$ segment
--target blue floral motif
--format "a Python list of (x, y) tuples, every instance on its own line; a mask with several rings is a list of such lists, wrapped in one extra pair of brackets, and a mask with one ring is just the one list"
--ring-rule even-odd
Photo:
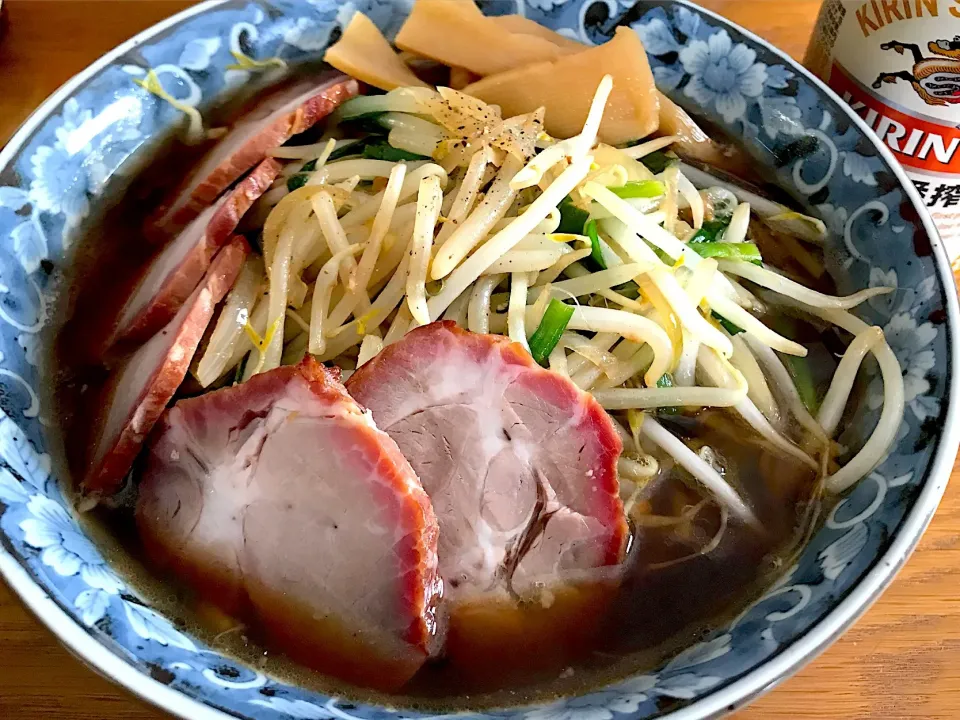
[(720, 634), (710, 640), (698, 643), (680, 653), (667, 663), (665, 670), (669, 672), (685, 671), (691, 668), (718, 659), (731, 651), (731, 636), (727, 634)]
[(73, 604), (79, 612), (81, 621), (87, 626), (93, 626), (104, 617), (109, 606), (110, 602), (111, 593), (97, 588), (89, 588), (79, 593)]
[(251, 700), (251, 704), (281, 713), (287, 717), (299, 720), (332, 720), (335, 716), (315, 704), (299, 699), (289, 699), (276, 696), (272, 697), (262, 697)]
[(22, 222), (10, 232), (14, 251), (19, 258), (25, 272), (29, 274), (34, 272), (39, 268), (42, 261), (48, 257), (48, 247), (46, 238), (39, 222), (39, 218), (36, 214), (32, 214), (28, 221)]
[(648, 692), (654, 687), (657, 678), (650, 676), (640, 676), (613, 689), (596, 692), (585, 696), (566, 698), (544, 707), (525, 713), (524, 720), (612, 720), (616, 714), (629, 714), (637, 712), (641, 705), (649, 700)]
[(123, 606), (126, 617), (136, 635), (146, 640), (151, 640), (163, 646), (172, 646), (191, 652), (197, 652), (197, 646), (190, 638), (174, 629), (168, 620), (146, 606), (132, 602), (125, 602)]
[(16, 210), (21, 208), (28, 204), (29, 200), (29, 194), (25, 191), (17, 187), (5, 186), (0, 187), (0, 207), (6, 207)]
[(679, 68), (663, 67), (656, 67), (653, 71), (656, 84), (661, 91), (675, 90), (685, 78), (683, 70)]
[[(25, 217), (21, 216), (9, 232), (14, 252), (19, 259), (24, 272), (29, 274), (37, 270), (41, 261), (47, 257), (48, 247), (45, 234), (40, 224), (41, 221), (38, 208), (27, 213)], [(31, 199), (31, 193), (15, 188), (2, 188), (0, 194), (0, 206), (14, 211), (21, 211), (25, 209), (30, 209)]]
[[(804, 128), (801, 120), (802, 116), (802, 110), (797, 104), (794, 98), (787, 96), (760, 97), (757, 102), (760, 113), (761, 124), (768, 138), (776, 139), (780, 136), (786, 136), (795, 137), (804, 134)], [(744, 121), (745, 127), (751, 124), (747, 121)]]
[(321, 24), (309, 18), (297, 18), (295, 23), (284, 35), (284, 42), (306, 52), (323, 50), (329, 43), (331, 28), (330, 24)]
[(674, 16), (674, 23), (677, 30), (686, 36), (691, 38), (697, 36), (701, 27), (701, 19), (700, 15), (679, 4), (675, 9)]
[(722, 678), (708, 674), (699, 674), (690, 670), (695, 667), (716, 660), (730, 652), (731, 635), (721, 634), (711, 640), (694, 645), (678, 655), (666, 665), (662, 674), (637, 676), (615, 686), (583, 696), (562, 699), (552, 704), (526, 713), (523, 720), (612, 720), (615, 714), (634, 714), (646, 703), (652, 703), (658, 696), (688, 700), (720, 683)]
[(37, 334), (21, 333), (17, 335), (17, 343), (23, 351), (25, 361), (32, 366), (37, 366), (39, 362), (40, 343)]
[(90, 183), (84, 164), (84, 156), (78, 153), (70, 154), (59, 141), (53, 146), (43, 146), (38, 148), (31, 159), (34, 175), (30, 188), (30, 197), (36, 204), (38, 210), (61, 214), (80, 219), (86, 216), (89, 207), (87, 195)]
[(782, 89), (787, 88), (789, 80), (794, 77), (794, 73), (790, 71), (783, 65), (771, 65), (766, 68), (767, 73), (766, 84), (767, 88)]
[[(726, 627), (657, 668), (596, 691), (542, 705), (498, 711), (472, 720), (645, 720), (680, 706), (702, 717), (701, 703), (739, 679), (770, 682), (761, 669), (773, 655), (789, 653), (815, 624), (836, 621), (835, 607), (869, 571), (891, 561), (887, 554), (905, 519), (929, 512), (937, 498), (937, 484), (929, 478), (934, 461), (954, 448), (940, 447), (954, 411), (947, 400), (953, 373), (947, 295), (956, 291), (920, 241), (926, 229), (901, 185), (902, 179), (848, 116), (787, 57), (764, 48), (730, 25), (680, 0), (651, 0), (636, 10), (630, 0), (491, 0), (490, 12), (518, 12), (583, 42), (604, 42), (617, 24), (629, 22), (645, 44), (659, 89), (696, 116), (703, 116), (735, 137), (796, 201), (823, 219), (829, 231), (827, 269), (841, 289), (889, 284), (898, 292), (872, 298), (855, 312), (883, 329), (903, 368), (907, 412), (891, 456), (836, 504), (801, 556), (766, 593)], [(202, 111), (252, 80), (269, 80), (276, 67), (238, 66), (238, 53), (252, 60), (279, 58), (292, 70), (316, 60), (357, 9), (367, 13), (391, 37), (411, 3), (407, 0), (225, 0), (143, 39), (136, 51), (113, 59), (76, 86), (61, 105), (49, 109), (35, 127), (11, 141), (0, 171), (0, 540), (0, 552), (23, 566), (74, 621), (132, 666), (165, 668), (172, 676), (171, 688), (232, 716), (274, 720), (429, 720), (429, 716), (367, 704), (352, 705), (272, 678), (229, 659), (180, 630), (122, 583), (84, 532), (52, 475), (45, 415), (56, 411), (42, 406), (35, 390), (48, 380), (41, 363), (55, 271), (68, 260), (67, 249), (86, 219), (121, 193), (164, 140), (183, 129), (184, 113), (132, 83), (153, 69), (167, 93)], [(854, 448), (875, 420), (883, 388), (874, 364), (864, 364), (865, 384), (854, 404), (856, 420), (839, 441)]]
[(872, 186), (876, 186), (877, 182), (874, 174), (867, 159), (856, 153), (846, 151), (843, 155), (843, 173), (855, 181)]
[[(101, 108), (96, 114), (90, 109), (81, 108), (76, 99), (72, 98), (64, 104), (60, 125), (55, 131), (53, 144), (37, 146), (30, 158), (32, 170), (28, 198), (33, 207), (33, 224), (40, 233), (37, 213), (41, 212), (64, 216), (68, 227), (73, 228), (85, 219), (89, 211), (91, 194), (97, 194), (103, 181), (116, 169), (117, 163), (114, 154), (121, 145), (139, 139), (139, 132), (124, 125), (128, 117), (140, 112), (139, 102), (133, 98), (120, 99)], [(25, 269), (32, 273), (32, 263), (25, 262)]]
[[(48, 454), (37, 452), (21, 428), (6, 414), (0, 411), (0, 459), (12, 473), (16, 475), (24, 486), (26, 494), (24, 501), (36, 492), (42, 495), (49, 495), (55, 482), (51, 477), (51, 460)], [(0, 357), (0, 363), (4, 358)]]
[(841, 205), (836, 205), (825, 203), (817, 207), (818, 213), (824, 221), (828, 231), (835, 236), (842, 236), (844, 233), (849, 214), (848, 209)]
[(693, 41), (680, 51), (680, 60), (685, 70), (691, 76), (684, 93), (703, 107), (709, 108), (713, 104), (721, 116), (730, 124), (745, 113), (748, 99), (759, 98), (767, 80), (767, 69), (764, 63), (755, 62), (757, 52), (740, 43), (733, 43), (725, 30), (720, 30), (709, 37), (707, 41)]
[(87, 587), (75, 598), (74, 605), (80, 612), (82, 621), (89, 626), (100, 620), (105, 613), (111, 595), (117, 595), (124, 586), (117, 576), (105, 565), (98, 551), (80, 531), (75, 521), (62, 505), (47, 497), (34, 494), (25, 505), (32, 516), (20, 522), (25, 544), (41, 550), (41, 562), (62, 577), (72, 577), (78, 575)]
[(527, 4), (531, 7), (547, 13), (551, 12), (570, 1), (568, 0), (527, 0)]
[[(895, 353), (903, 371), (905, 405), (917, 421), (922, 422), (939, 416), (940, 404), (937, 398), (929, 396), (931, 386), (927, 376), (936, 366), (936, 355), (933, 349), (933, 344), (938, 334), (935, 326), (929, 322), (919, 322), (910, 312), (901, 312), (893, 316), (883, 327), (888, 343)], [(868, 389), (868, 405), (873, 409), (879, 408), (883, 402), (883, 385), (881, 380), (874, 378)]]
[(818, 556), (821, 568), (826, 578), (834, 581), (856, 558), (865, 546), (868, 536), (868, 531), (866, 525), (859, 522), (839, 538), (821, 551)]
[(17, 478), (6, 468), (0, 468), (0, 501), (6, 505), (21, 504), (25, 504), (30, 498), (29, 492), (25, 489)]
[(648, 22), (634, 25), (633, 28), (640, 38), (647, 52), (656, 55), (663, 55), (674, 52), (679, 52), (681, 47), (674, 35), (672, 28), (663, 19), (655, 18)]
[(37, 495), (30, 499), (26, 507), (33, 516), (20, 523), (25, 542), (33, 547), (44, 550), (41, 557), (43, 563), (62, 576), (71, 576), (81, 573), (88, 584), (99, 572), (98, 554), (95, 548), (79, 531), (75, 523), (63, 507), (47, 497)]
[(222, 44), (222, 40), (216, 36), (209, 38), (199, 38), (191, 40), (186, 44), (178, 60), (178, 64), (186, 70), (202, 71), (208, 68), (214, 56)]

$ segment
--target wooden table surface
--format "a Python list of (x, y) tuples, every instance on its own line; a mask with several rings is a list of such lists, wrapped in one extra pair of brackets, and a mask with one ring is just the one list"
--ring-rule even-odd
[[(918, 549), (891, 588), (854, 628), (806, 669), (737, 715), (738, 720), (756, 720), (777, 718), (842, 720), (920, 718), (927, 720), (960, 718), (960, 477), (960, 465), (939, 510)], [(70, 76), (128, 37), (192, 3), (180, 0), (7, 0), (10, 27), (0, 46), (0, 142), (5, 142), (28, 113)], [(79, 664), (21, 605), (0, 581), (0, 718), (31, 720), (55, 715), (73, 720), (155, 719), (163, 716)], [(707, 5), (774, 43), (800, 59), (820, 4), (819, 0), (700, 0)]]

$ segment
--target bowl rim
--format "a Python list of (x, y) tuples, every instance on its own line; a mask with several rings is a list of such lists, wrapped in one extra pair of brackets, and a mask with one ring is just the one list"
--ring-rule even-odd
[[(760, 697), (790, 677), (822, 653), (867, 611), (894, 579), (918, 543), (935, 512), (947, 486), (960, 440), (960, 374), (953, 372), (949, 383), (947, 416), (924, 485), (889, 546), (859, 582), (822, 619), (782, 651), (733, 682), (680, 709), (659, 716), (673, 720), (702, 720), (724, 716)], [(96, 639), (61, 607), (21, 563), (0, 542), (0, 574), (26, 607), (67, 649), (91, 669), (146, 702), (186, 720), (226, 720), (240, 716), (205, 703), (155, 679)], [(957, 294), (949, 291), (953, 273), (937, 229), (912, 182), (889, 150), (861, 119), (831, 88), (796, 60), (758, 35), (717, 13), (688, 0), (668, 0), (672, 4), (684, 6), (738, 32), (747, 39), (777, 56), (830, 99), (868, 138), (895, 175), (930, 239), (939, 280), (948, 288), (946, 295), (948, 355), (954, 368), (960, 360), (960, 307)], [(207, 0), (152, 25), (112, 49), (65, 82), (26, 118), (0, 151), (0, 169), (7, 167), (35, 130), (77, 88), (122, 55), (189, 18), (209, 11), (231, 0)]]

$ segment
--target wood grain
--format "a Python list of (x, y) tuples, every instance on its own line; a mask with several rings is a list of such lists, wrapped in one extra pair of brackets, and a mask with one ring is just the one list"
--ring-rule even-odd
[[(819, 719), (826, 720), (956, 719), (960, 713), (960, 548), (960, 468), (954, 468), (954, 481), (920, 546), (892, 587), (858, 624), (810, 666), (738, 715), (737, 720)], [(191, 4), (182, 0), (69, 1), (61, 0), (8, 0), (9, 30), (0, 44), (0, 141), (4, 141), (25, 118), (56, 87), (112, 47), (155, 22)], [(0, 582), (0, 717), (32, 720), (58, 715), (73, 720), (146, 719), (163, 717), (80, 664), (26, 611)], [(820, 3), (816, 0), (710, 0), (702, 4), (725, 15), (799, 58), (802, 54)]]

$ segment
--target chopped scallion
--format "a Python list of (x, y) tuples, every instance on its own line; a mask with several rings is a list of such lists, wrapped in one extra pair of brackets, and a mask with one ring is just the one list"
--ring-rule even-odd
[(583, 234), (584, 228), (590, 213), (576, 206), (568, 195), (560, 203), (558, 207), (561, 217), (556, 233)]
[(658, 247), (647, 241), (647, 244), (660, 260), (660, 261), (669, 266), (673, 265), (675, 261), (668, 255), (662, 250)]
[(386, 140), (380, 139), (375, 142), (367, 143), (363, 148), (362, 154), (364, 158), (396, 162), (403, 161), (429, 160), (430, 158), (425, 156), (393, 147)]
[(744, 330), (728, 320), (714, 311), (711, 311), (712, 317), (719, 322), (720, 325), (731, 335), (736, 335), (745, 331)]
[(757, 265), (762, 264), (762, 258), (759, 249), (755, 244), (746, 242), (738, 243), (703, 242), (689, 245), (690, 247), (702, 257), (738, 260), (749, 262)]
[(556, 346), (567, 326), (574, 312), (574, 308), (554, 298), (550, 302), (538, 326), (529, 341), (530, 350), (535, 361), (545, 367), (549, 356)]
[(308, 180), (308, 175), (301, 173), (300, 174), (296, 174), (289, 177), (286, 184), (289, 192), (292, 192), (304, 186)]
[(717, 242), (721, 239), (722, 233), (729, 224), (729, 220), (726, 221), (714, 220), (704, 222), (702, 227), (698, 229), (688, 242), (689, 245)]
[(656, 174), (663, 172), (665, 168), (677, 159), (661, 151), (654, 151), (641, 158), (640, 162), (644, 164), (650, 171)]
[(806, 408), (814, 415), (819, 411), (820, 402), (808, 361), (806, 358), (784, 355), (789, 370), (799, 395)]
[(624, 199), (639, 198), (654, 198), (664, 194), (664, 187), (661, 182), (654, 180), (644, 180), (642, 181), (629, 181), (625, 185), (618, 187), (613, 187), (607, 188), (612, 192), (619, 197)]
[[(430, 159), (425, 157), (394, 148), (380, 135), (371, 135), (364, 138), (352, 141), (332, 151), (326, 162), (330, 162), (353, 156), (392, 161)], [(287, 182), (287, 188), (291, 192), (304, 186), (307, 182), (308, 176), (302, 173), (316, 172), (317, 160), (313, 159), (303, 165), (300, 173), (290, 177)]]
[(584, 233), (589, 237), (591, 244), (591, 258), (602, 269), (607, 269), (607, 264), (602, 251), (596, 220), (590, 219), (584, 226)]
[(236, 367), (233, 380), (233, 385), (239, 384), (242, 380), (244, 373), (246, 364), (249, 359), (249, 354), (246, 354), (238, 364)]
[[(673, 388), (675, 385), (672, 375), (668, 372), (662, 375), (657, 381), (656, 386), (659, 388)], [(657, 408), (657, 412), (661, 414), (676, 414), (678, 411), (677, 407), (667, 406)]]
[(640, 294), (639, 287), (636, 282), (631, 280), (619, 286), (616, 286), (612, 288), (615, 292), (628, 298), (628, 299), (637, 300)]
[(375, 111), (345, 118), (341, 120), (341, 124), (357, 130), (385, 136), (387, 129), (379, 122), (379, 118), (387, 113), (384, 111)]
[(337, 148), (332, 151), (327, 160), (329, 162), (337, 160), (354, 155), (358, 155), (362, 154), (363, 147), (368, 139), (379, 140), (382, 136), (377, 135), (354, 141)]

